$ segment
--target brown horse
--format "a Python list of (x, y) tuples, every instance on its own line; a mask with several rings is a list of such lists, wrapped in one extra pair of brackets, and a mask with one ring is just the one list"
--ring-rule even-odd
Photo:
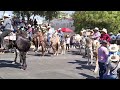
[(33, 36), (33, 43), (35, 46), (35, 50), (33, 51), (37, 51), (39, 49), (37, 48), (41, 46), (42, 48), (42, 56), (44, 56), (45, 52), (45, 45), (46, 47), (45, 43), (44, 34), (43, 35), (42, 31), (37, 31)]
[(53, 34), (50, 40), (52, 49), (53, 49), (54, 55), (58, 55), (59, 48), (60, 44), (60, 39), (58, 35), (54, 34)]

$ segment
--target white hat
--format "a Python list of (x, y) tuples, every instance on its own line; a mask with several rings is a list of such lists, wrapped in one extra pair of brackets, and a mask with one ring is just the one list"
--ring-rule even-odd
[(6, 12), (4, 15), (4, 17), (6, 17), (10, 18), (10, 14), (9, 16)]
[(102, 31), (106, 33), (107, 33), (107, 29), (103, 28)]
[(109, 49), (110, 52), (118, 52), (119, 48), (117, 44), (110, 44)]
[(49, 28), (51, 28), (51, 26), (46, 27)]
[(120, 58), (119, 55), (117, 55), (111, 54), (109, 58), (107, 58), (111, 61), (119, 61)]
[(86, 32), (86, 30), (82, 30), (82, 32)]
[(61, 28), (57, 29), (60, 30), (61, 30)]
[(46, 27), (42, 26), (41, 27), (42, 29), (46, 29)]
[(97, 27), (96, 26), (94, 30), (98, 30), (97, 31), (100, 29)]
[(30, 23), (28, 26), (31, 27)]

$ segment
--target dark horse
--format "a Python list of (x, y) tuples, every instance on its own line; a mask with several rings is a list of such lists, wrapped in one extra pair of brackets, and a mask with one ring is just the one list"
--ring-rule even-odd
[[(31, 44), (28, 38), (27, 39), (27, 35), (25, 31), (17, 30), (16, 39), (17, 40), (9, 44), (9, 48), (14, 48), (15, 50), (15, 58), (13, 62), (13, 64), (16, 63), (17, 57), (18, 56), (17, 49), (19, 51), (20, 59), (21, 69), (25, 70), (27, 68), (26, 59), (26, 53), (29, 51)], [(10, 47), (11, 46), (13, 47)]]

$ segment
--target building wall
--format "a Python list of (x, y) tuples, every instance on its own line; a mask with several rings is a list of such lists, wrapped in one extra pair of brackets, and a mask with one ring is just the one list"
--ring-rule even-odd
[(58, 28), (65, 28), (63, 27), (69, 28), (73, 30), (75, 30), (75, 27), (73, 26), (74, 20), (70, 19), (55, 19), (51, 21), (51, 23), (57, 31)]

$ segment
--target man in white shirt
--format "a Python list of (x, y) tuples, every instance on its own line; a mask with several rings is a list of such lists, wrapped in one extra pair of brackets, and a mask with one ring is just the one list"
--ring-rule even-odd
[(4, 49), (2, 46), (2, 48), (1, 47), (1, 43), (2, 45), (3, 46), (3, 41), (4, 37), (5, 37), (11, 33), (11, 31), (14, 31), (11, 20), (10, 19), (10, 14), (9, 16), (6, 12), (4, 15), (4, 22), (2, 26), (3, 30), (3, 32), (0, 36), (0, 47), (1, 49)]
[(48, 34), (47, 32), (48, 43), (50, 46), (50, 39), (55, 31), (53, 27), (54, 26), (48, 26)]

